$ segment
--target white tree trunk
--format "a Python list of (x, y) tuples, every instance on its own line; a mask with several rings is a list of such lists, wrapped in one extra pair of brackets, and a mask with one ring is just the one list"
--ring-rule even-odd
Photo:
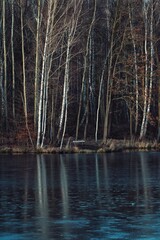
[(28, 123), (28, 116), (27, 101), (26, 84), (26, 76), (25, 59), (24, 42), (24, 32), (23, 27), (24, 29), (23, 16), (23, 9), (21, 6), (21, 31), (22, 47), (21, 45), (22, 53), (22, 66), (23, 82), (23, 99), (24, 109), (25, 123), (29, 138), (32, 145), (33, 145), (33, 144), (29, 128)]
[(38, 116), (38, 120), (37, 141), (37, 147), (43, 147), (45, 137), (47, 121), (47, 116), (48, 96), (48, 91), (49, 79), (53, 57), (53, 55), (55, 51), (58, 44), (59, 43), (54, 42), (53, 34), (55, 21), (55, 16), (58, 2), (55, 0), (54, 2), (50, 0), (49, 2), (48, 0), (48, 16), (47, 20), (45, 38), (44, 43), (44, 47), (42, 59), (42, 69), (41, 73), (40, 92), (39, 97)]
[[(71, 38), (71, 33), (70, 31), (68, 38), (67, 50), (66, 57), (65, 72), (64, 79), (65, 77), (64, 82), (63, 97), (62, 106), (63, 104), (62, 108), (63, 108), (61, 111), (62, 115), (61, 118), (64, 117), (64, 124), (62, 136), (61, 140), (60, 149), (61, 149), (63, 145), (64, 137), (66, 129), (67, 118), (68, 110), (68, 99), (69, 83), (69, 62), (70, 54)], [(63, 121), (63, 119), (61, 119), (61, 124)], [(65, 113), (65, 118), (64, 115), (64, 111)], [(61, 126), (62, 128), (62, 125)], [(60, 130), (61, 132), (61, 129)]]
[(145, 78), (144, 95), (144, 100), (143, 115), (141, 127), (140, 134), (140, 139), (144, 138), (145, 136), (145, 126), (147, 110), (148, 93), (148, 49), (147, 45), (148, 41), (148, 22), (147, 24), (148, 18), (148, 9), (145, 3), (144, 6), (144, 13), (145, 29), (145, 41), (144, 45), (145, 61)]
[(79, 129), (80, 121), (80, 117), (82, 105), (83, 91), (84, 93), (85, 82), (87, 67), (87, 60), (89, 52), (89, 46), (91, 35), (92, 30), (94, 23), (96, 15), (97, 5), (97, 0), (94, 0), (94, 10), (91, 23), (89, 28), (87, 40), (85, 52), (84, 61), (83, 77), (82, 78), (81, 90), (79, 104), (77, 120), (76, 127), (76, 141), (78, 138)]
[[(57, 138), (59, 140), (62, 129), (64, 119), (65, 109), (66, 100), (67, 96), (66, 97), (67, 91), (67, 82), (68, 76), (67, 79), (65, 75), (64, 78), (63, 91), (62, 104), (61, 109), (60, 120), (58, 133)], [(66, 58), (65, 73), (66, 75), (66, 68), (68, 64), (69, 66), (69, 63), (67, 63), (67, 59), (69, 58), (68, 53), (69, 55), (69, 46), (70, 48), (69, 43), (70, 45), (69, 40), (68, 38), (67, 53)]]
[(148, 102), (146, 113), (146, 119), (144, 129), (144, 135), (146, 135), (148, 122), (149, 118), (150, 109), (151, 105), (152, 92), (153, 80), (153, 69), (154, 59), (154, 55), (153, 38), (153, 0), (152, 0), (150, 4), (151, 4), (151, 11), (150, 28), (150, 54), (151, 58), (150, 63), (150, 77), (149, 81), (150, 81), (149, 85)]
[(39, 99), (38, 116), (38, 123), (37, 140), (37, 147), (43, 146), (42, 145), (42, 141), (41, 143), (42, 137), (42, 133), (43, 135), (42, 128), (43, 130), (42, 126), (43, 108), (43, 100), (45, 92), (45, 66), (47, 59), (47, 52), (48, 42), (49, 34), (49, 30), (51, 19), (51, 1), (49, 1), (48, 4), (48, 14), (47, 25), (45, 37), (44, 50), (43, 50), (42, 67), (41, 77), (40, 94)]
[(36, 51), (35, 68), (35, 79), (34, 86), (35, 84), (34, 89), (35, 87), (34, 92), (34, 127), (36, 130), (37, 126), (37, 112), (38, 96), (38, 79), (39, 73), (38, 69), (39, 65), (39, 36), (40, 20), (40, 0), (37, 0), (38, 9), (37, 16), (37, 21), (36, 38)]
[(101, 100), (102, 89), (104, 77), (105, 69), (106, 69), (106, 65), (108, 57), (109, 56), (106, 56), (104, 64), (102, 71), (100, 82), (99, 90), (98, 99), (98, 104), (97, 108), (96, 121), (95, 137), (95, 140), (97, 143), (98, 139), (98, 135), (99, 119), (99, 115)]
[(112, 84), (113, 84), (111, 77), (111, 71), (113, 59), (113, 54), (114, 38), (114, 34), (116, 23), (117, 19), (116, 21), (117, 15), (117, 8), (116, 11), (114, 22), (113, 25), (111, 38), (110, 45), (110, 50), (109, 59), (108, 70), (107, 83), (106, 100), (106, 107), (104, 123), (103, 139), (103, 143), (104, 141), (105, 143), (108, 136), (108, 131), (109, 115), (111, 99)]
[(13, 119), (15, 119), (15, 67), (14, 52), (14, 0), (12, 0), (11, 5), (12, 23), (11, 21), (11, 47), (12, 63), (12, 107)]
[[(136, 94), (136, 106), (135, 121), (135, 133), (137, 133), (138, 123), (139, 107), (139, 93), (138, 78), (138, 72), (137, 57), (136, 46), (134, 34), (132, 20), (132, 16), (131, 12), (132, 10), (130, 5), (129, 8), (129, 18), (130, 24), (131, 34), (133, 46), (134, 56), (134, 62), (135, 74), (135, 78)], [(132, 3), (127, 4), (129, 5)]]
[(5, 103), (4, 98), (5, 100), (4, 95), (3, 80), (3, 63), (1, 55), (0, 58), (0, 90), (1, 96), (0, 94), (1, 98), (1, 108), (2, 120), (5, 114), (5, 110), (4, 112), (5, 107)]
[(7, 58), (6, 41), (6, 4), (6, 0), (3, 0), (2, 11), (3, 16), (2, 14), (3, 26), (2, 25), (3, 30), (3, 50), (4, 66), (4, 103), (5, 119), (5, 127), (7, 131), (8, 127), (8, 109), (7, 92)]
[(49, 74), (51, 70), (51, 67), (53, 54), (51, 54), (51, 55), (48, 59), (48, 64), (46, 66), (46, 72), (44, 88), (43, 104), (42, 125), (42, 136), (41, 147), (43, 147), (45, 135), (46, 133), (47, 118), (47, 114), (48, 100), (48, 92), (49, 78)]

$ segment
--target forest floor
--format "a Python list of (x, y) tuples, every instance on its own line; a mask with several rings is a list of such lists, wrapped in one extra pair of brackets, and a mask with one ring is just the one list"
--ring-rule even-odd
[(151, 141), (147, 140), (143, 141), (133, 140), (108, 139), (104, 144), (102, 140), (98, 140), (98, 143), (93, 140), (85, 140), (87, 141), (81, 140), (75, 141), (69, 138), (64, 143), (64, 147), (61, 149), (52, 145), (47, 145), (42, 148), (36, 148), (28, 145), (24, 145), (20, 143), (16, 145), (17, 144), (5, 144), (1, 143), (0, 146), (0, 153), (12, 153), (10, 154), (19, 153), (46, 153), (44, 154), (51, 153), (90, 153), (94, 152), (99, 153), (113, 152), (122, 151), (147, 151), (154, 150), (159, 151), (160, 149), (160, 144), (156, 141)]

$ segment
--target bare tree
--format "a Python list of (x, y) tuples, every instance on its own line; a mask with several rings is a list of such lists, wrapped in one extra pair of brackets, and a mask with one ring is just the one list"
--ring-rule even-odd
[(131, 2), (133, 2), (129, 0), (128, 7), (129, 17), (129, 21), (131, 33), (132, 41), (133, 45), (134, 61), (135, 77), (135, 84), (136, 88), (135, 86), (136, 94), (135, 92), (136, 98), (136, 102), (135, 100), (136, 104), (134, 105), (136, 105), (135, 118), (135, 133), (137, 133), (138, 126), (138, 122), (139, 108), (139, 94), (138, 77), (138, 68), (137, 57), (136, 44), (135, 40), (133, 24), (132, 15), (132, 11)]
[(37, 25), (36, 32), (36, 51), (35, 68), (35, 78), (34, 89), (35, 87), (34, 92), (34, 127), (36, 130), (37, 126), (37, 112), (38, 96), (38, 84), (39, 68), (39, 54), (40, 56), (39, 49), (40, 42), (39, 39), (40, 30), (41, 14), (41, 1), (39, 0), (37, 0), (37, 16), (36, 20)]
[[(154, 53), (153, 46), (153, 1), (148, 2), (150, 3), (144, 1), (144, 14), (145, 34), (144, 46), (145, 58), (145, 77), (144, 96), (144, 100), (143, 115), (140, 134), (140, 139), (143, 139), (146, 135), (147, 128), (150, 110), (152, 93), (153, 77), (153, 61), (154, 63), (153, 54)], [(150, 27), (148, 23), (149, 11), (149, 5), (150, 7)], [(148, 42), (150, 39), (150, 49), (149, 51)], [(150, 34), (148, 33), (150, 30)], [(150, 54), (149, 53), (150, 50)], [(150, 73), (149, 71), (150, 69)]]
[(11, 30), (11, 48), (12, 64), (12, 108), (13, 118), (15, 121), (15, 63), (14, 48), (14, 1), (12, 0), (11, 3), (11, 13), (12, 17)]
[[(114, 74), (112, 74), (114, 70), (115, 72), (116, 67), (116, 63), (118, 59), (119, 53), (114, 64), (114, 66), (113, 67), (114, 56), (115, 46), (114, 48), (115, 43), (115, 39), (114, 38), (116, 30), (116, 27), (119, 20), (120, 20), (119, 15), (119, 0), (117, 0), (115, 12), (115, 16), (114, 18), (112, 27), (111, 32), (110, 46), (109, 57), (107, 82), (106, 99), (106, 105), (105, 114), (104, 125), (103, 136), (103, 140), (105, 143), (108, 137), (109, 125), (109, 117), (111, 101), (112, 94), (113, 78)], [(121, 46), (122, 48), (122, 43)]]
[[(93, 14), (89, 28), (87, 39), (85, 53), (84, 58), (84, 62), (82, 82), (80, 96), (78, 112), (76, 127), (76, 139), (78, 139), (78, 135), (80, 122), (80, 117), (82, 105), (82, 103), (84, 91), (86, 76), (86, 74), (88, 66), (88, 61), (89, 50), (91, 35), (92, 29), (95, 21), (96, 13), (97, 4), (97, 0), (94, 0), (94, 5)], [(88, 117), (88, 101), (85, 108), (85, 110), (83, 118), (87, 117), (86, 118), (86, 125), (87, 127)], [(84, 135), (86, 135), (85, 133)], [(86, 130), (85, 131), (86, 133)]]
[[(40, 89), (38, 105), (38, 117), (37, 138), (37, 147), (41, 147), (43, 146), (46, 132), (47, 116), (48, 96), (48, 91), (49, 79), (51, 71), (52, 63), (53, 59), (53, 55), (56, 51), (60, 43), (62, 36), (63, 30), (65, 27), (64, 25), (60, 27), (60, 23), (65, 15), (66, 9), (63, 9), (63, 4), (59, 3), (56, 1), (52, 2), (51, 0), (47, 2), (47, 15), (46, 26), (46, 30), (44, 38), (44, 44), (42, 56), (42, 62), (40, 84)], [(57, 16), (60, 11), (61, 10), (62, 10), (62, 14), (61, 15), (57, 17)], [(57, 30), (58, 26), (59, 28), (57, 32)]]
[(71, 5), (70, 3), (69, 7), (73, 6), (73, 12), (68, 26), (67, 33), (67, 39), (68, 37), (67, 43), (66, 60), (65, 64), (64, 83), (63, 94), (61, 111), (60, 120), (59, 130), (58, 135), (58, 139), (59, 141), (59, 136), (61, 132), (63, 121), (64, 121), (63, 131), (61, 141), (60, 148), (62, 148), (66, 129), (68, 106), (68, 100), (69, 82), (69, 66), (71, 55), (71, 48), (74, 41), (75, 35), (77, 28), (79, 17), (81, 12), (83, 0), (79, 0), (75, 5), (75, 2), (71, 1)]
[(4, 73), (4, 94), (3, 92), (4, 100), (4, 104), (5, 120), (5, 127), (7, 131), (8, 129), (8, 107), (7, 90), (7, 55), (6, 38), (6, 2), (7, 1), (3, 0), (2, 7), (2, 21), (3, 25), (2, 23), (3, 35), (3, 57)]

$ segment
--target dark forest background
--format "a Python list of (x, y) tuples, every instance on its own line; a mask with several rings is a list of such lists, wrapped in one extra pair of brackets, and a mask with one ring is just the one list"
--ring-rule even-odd
[(159, 140), (160, 130), (160, 1), (156, 0), (50, 0), (1, 0), (0, 5), (0, 126), (0, 135), (1, 143), (29, 143), (38, 147), (49, 144), (57, 144), (62, 147), (65, 138), (72, 137), (76, 139), (101, 139), (105, 142), (109, 138), (134, 138), (142, 140), (146, 138)]

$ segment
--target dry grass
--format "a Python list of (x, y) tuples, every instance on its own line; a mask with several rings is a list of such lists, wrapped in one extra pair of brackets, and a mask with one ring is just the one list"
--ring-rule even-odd
[(0, 148), (0, 153), (11, 153), (12, 151), (12, 149), (8, 147), (4, 147), (6, 146)]
[[(98, 150), (88, 149), (82, 149), (79, 147), (75, 146), (71, 146), (71, 144), (66, 144), (66, 145), (63, 149), (57, 148), (59, 147), (48, 146), (41, 148), (34, 148), (23, 146), (11, 146), (13, 147), (1, 146), (0, 149), (0, 153), (16, 153), (20, 154), (25, 153), (38, 153), (42, 154), (67, 153), (91, 153), (95, 152), (102, 153), (111, 152), (124, 151), (129, 150), (127, 151), (134, 150), (149, 150), (154, 149), (156, 150), (160, 149), (160, 143), (157, 143), (157, 141), (148, 141), (128, 140), (126, 139), (122, 140), (112, 139), (108, 139), (106, 143), (99, 142), (99, 146)], [(93, 140), (93, 145), (95, 144)]]
[(127, 139), (121, 140), (110, 139), (98, 149), (98, 152), (113, 152), (117, 151), (132, 150), (145, 150), (156, 149), (160, 149), (160, 144), (157, 143), (157, 141), (142, 141), (126, 140)]
[(42, 148), (37, 148), (35, 149), (35, 153), (45, 153), (43, 154), (50, 153), (59, 153), (60, 149), (59, 151), (59, 148), (53, 147), (46, 147)]

